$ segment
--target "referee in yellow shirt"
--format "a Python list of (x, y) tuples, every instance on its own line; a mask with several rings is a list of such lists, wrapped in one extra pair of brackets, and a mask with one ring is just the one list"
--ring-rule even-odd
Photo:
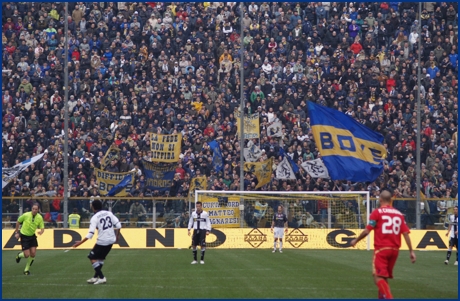
[[(35, 233), (38, 227), (40, 230), (38, 234), (41, 235), (44, 233), (44, 221), (42, 216), (38, 214), (39, 208), (38, 204), (34, 204), (32, 207), (32, 211), (25, 213), (19, 217), (16, 223), (15, 234), (16, 239), (20, 239), (21, 242), (22, 252), (19, 252), (16, 257), (16, 262), (19, 263), (22, 258), (28, 258), (28, 260), (24, 272), (25, 275), (30, 275), (29, 269), (33, 262), (35, 258), (36, 254), (36, 249), (38, 246), (37, 237)], [(20, 231), (19, 230), (19, 225), (22, 225)]]

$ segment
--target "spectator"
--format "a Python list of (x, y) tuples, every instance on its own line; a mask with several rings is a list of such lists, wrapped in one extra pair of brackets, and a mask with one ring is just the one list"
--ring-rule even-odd
[[(9, 184), (19, 191), (28, 183), (31, 195), (49, 191), (62, 186), (64, 109), (64, 55), (69, 57), (69, 104), (70, 110), (69, 177), (76, 186), (74, 194), (80, 197), (100, 194), (94, 187), (95, 172), (110, 145), (114, 143), (123, 150), (123, 157), (113, 159), (104, 170), (112, 172), (131, 170), (136, 164), (140, 172), (135, 178), (135, 189), (146, 195), (143, 173), (142, 158), (150, 158), (148, 132), (172, 133), (179, 130), (184, 134), (178, 170), (177, 195), (185, 196), (190, 179), (198, 174), (211, 175), (212, 164), (202, 151), (205, 140), (223, 136), (222, 151), (227, 165), (220, 184), (218, 174), (212, 186), (235, 188), (239, 151), (234, 114), (243, 91), (246, 113), (260, 112), (261, 120), (260, 146), (265, 152), (263, 158), (276, 156), (281, 143), (266, 134), (266, 123), (278, 118), (282, 120), (285, 138), (283, 147), (298, 163), (320, 157), (310, 130), (306, 101), (313, 101), (341, 110), (366, 126), (383, 134), (388, 147), (389, 156), (383, 177), (362, 187), (398, 187), (405, 174), (410, 184), (409, 194), (415, 191), (416, 98), (419, 91), (423, 105), (422, 123), (422, 174), (433, 182), (429, 193), (443, 198), (449, 192), (453, 198), (457, 194), (458, 64), (457, 4), (425, 3), (421, 24), (415, 21), (415, 10), (407, 2), (362, 3), (358, 5), (341, 3), (250, 3), (244, 6), (243, 29), (239, 23), (240, 6), (231, 2), (215, 8), (211, 6), (158, 3), (154, 8), (144, 3), (131, 3), (125, 7), (104, 3), (69, 3), (69, 20), (63, 18), (64, 3), (36, 4), (3, 3), (2, 35), (3, 53), (2, 68), (8, 76), (2, 76), (3, 167), (10, 166), (49, 149), (43, 161), (31, 167), (29, 178)], [(302, 178), (299, 173), (299, 182), (291, 183), (293, 190), (324, 190), (323, 184)], [(64, 21), (69, 21), (69, 54), (64, 54)], [(275, 180), (267, 189), (281, 190), (288, 182)], [(183, 205), (170, 203), (168, 209), (180, 213)], [(420, 63), (422, 68), (421, 88), (418, 88), (417, 67)], [(240, 68), (243, 64), (244, 88), (240, 91)], [(165, 211), (159, 201), (155, 206), (159, 215)], [(41, 203), (42, 212), (49, 212), (49, 204)], [(246, 187), (251, 190), (253, 181), (250, 174)], [(244, 36), (242, 49), (239, 44), (239, 34)], [(10, 195), (12, 189), (4, 189), (4, 196)], [(418, 39), (422, 39), (422, 49), (418, 49)]]

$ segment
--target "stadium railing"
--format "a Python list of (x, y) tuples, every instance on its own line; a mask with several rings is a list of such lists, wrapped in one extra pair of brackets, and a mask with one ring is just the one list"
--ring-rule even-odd
[[(167, 228), (186, 227), (188, 222), (188, 215), (193, 209), (193, 201), (179, 197), (120, 197), (116, 198), (110, 197), (100, 197), (105, 209), (113, 211), (119, 218), (124, 227), (131, 228), (141, 227), (154, 228)], [(26, 211), (34, 202), (39, 202), (43, 209), (48, 208), (54, 200), (61, 200), (60, 209), (55, 220), (49, 220), (53, 216), (48, 211), (40, 212), (45, 218), (45, 227), (50, 228), (62, 228), (64, 224), (63, 219), (65, 215), (62, 197), (28, 197), (19, 196), (15, 197), (2, 197), (2, 228), (14, 228), (18, 216)], [(422, 200), (421, 211), (421, 229), (435, 229), (439, 230), (447, 228), (447, 217), (453, 213), (453, 207), (459, 203), (455, 198), (427, 198)], [(288, 225), (292, 228), (327, 228), (327, 224), (319, 210), (317, 201), (312, 201), (308, 204), (290, 201), (287, 209), (288, 213)], [(364, 228), (367, 218), (365, 209), (359, 214), (355, 213), (356, 209), (353, 205), (328, 203), (331, 209), (332, 219), (331, 228), (354, 229)], [(78, 208), (81, 217), (80, 228), (85, 228), (89, 226), (89, 221), (92, 215), (90, 204), (93, 198), (70, 197), (67, 207), (69, 215), (74, 208)], [(275, 211), (274, 206), (268, 206), (264, 214), (259, 219), (246, 210), (240, 214), (244, 221), (244, 228), (269, 228)], [(403, 213), (410, 228), (415, 228), (416, 219), (415, 198), (398, 198), (393, 201), (393, 206)], [(131, 204), (138, 200), (144, 205), (147, 212), (144, 220), (129, 214), (116, 212), (117, 205), (122, 199), (128, 201), (128, 212)], [(8, 207), (13, 201), (17, 202), (19, 209), (14, 212), (9, 212)], [(248, 199), (245, 203), (245, 208), (254, 208), (256, 201)], [(378, 207), (378, 199), (371, 198), (370, 205), (372, 209)], [(445, 206), (438, 209), (439, 201), (444, 202)]]

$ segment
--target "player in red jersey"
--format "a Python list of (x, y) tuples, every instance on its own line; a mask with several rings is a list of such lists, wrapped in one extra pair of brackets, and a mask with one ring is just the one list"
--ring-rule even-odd
[(413, 250), (409, 235), (410, 231), (405, 222), (403, 214), (391, 206), (391, 199), (392, 195), (389, 191), (385, 190), (381, 192), (379, 199), (380, 203), (380, 207), (372, 212), (369, 218), (369, 223), (359, 236), (350, 242), (353, 247), (373, 230), (375, 231), (374, 240), (373, 277), (379, 291), (379, 299), (393, 299), (388, 282), (388, 278), (393, 278), (393, 268), (396, 262), (401, 244), (401, 234), (403, 235), (410, 252), (410, 259), (413, 264), (416, 260), (416, 256)]

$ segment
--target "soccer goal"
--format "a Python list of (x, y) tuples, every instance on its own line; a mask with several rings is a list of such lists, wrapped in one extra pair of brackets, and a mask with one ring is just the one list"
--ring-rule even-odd
[[(223, 191), (195, 190), (195, 202), (200, 201), (203, 205), (203, 209), (209, 213), (213, 228), (270, 228), (273, 217), (281, 204), (288, 219), (288, 227), (292, 229), (301, 228), (333, 230), (338, 229), (345, 231), (354, 230), (357, 237), (359, 229), (364, 229), (367, 224), (371, 209), (374, 205), (370, 201), (369, 191), (340, 192), (336, 191), (255, 191)], [(367, 249), (371, 248), (368, 235), (367, 244)], [(339, 248), (340, 243), (336, 242)]]

